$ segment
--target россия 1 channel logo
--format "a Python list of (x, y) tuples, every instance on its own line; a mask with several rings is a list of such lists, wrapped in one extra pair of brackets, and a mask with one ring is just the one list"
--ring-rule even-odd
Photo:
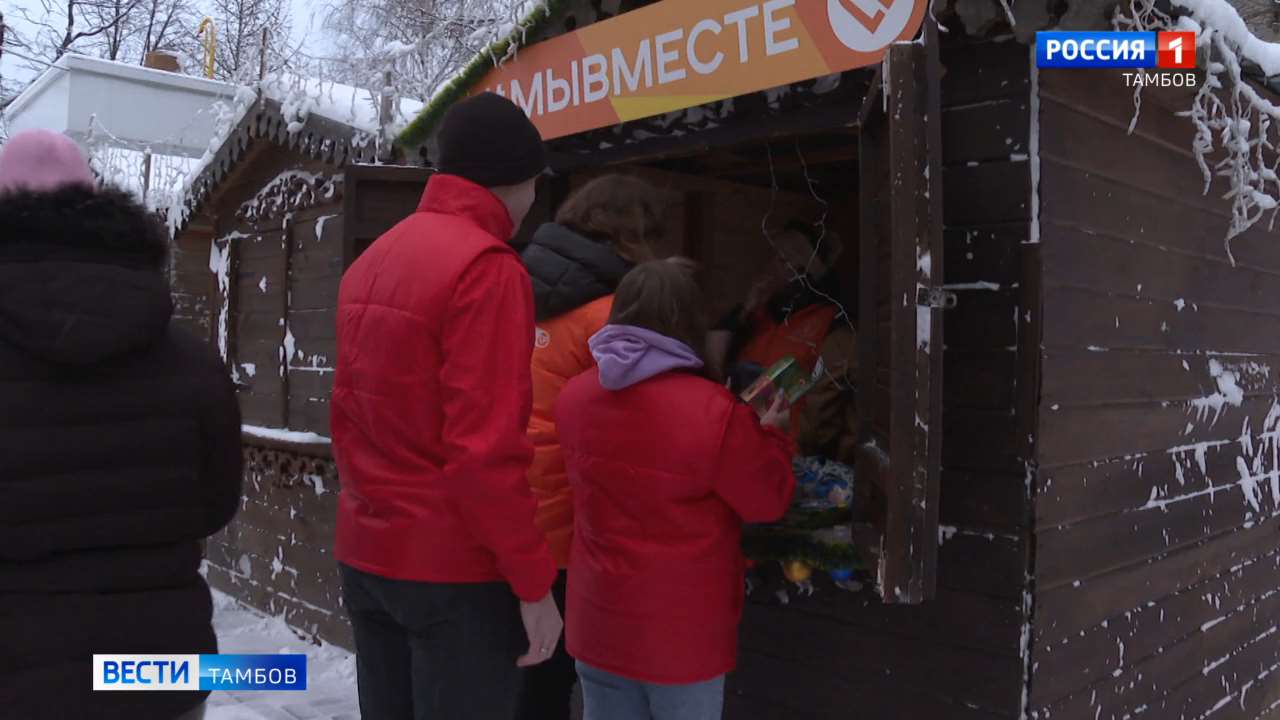
[[(1036, 59), (1038, 68), (1104, 68), (1142, 70), (1181, 70), (1194, 71), (1196, 67), (1196, 33), (1189, 31), (1162, 32), (1110, 31), (1044, 31), (1036, 33)], [(1129, 86), (1150, 85), (1183, 87), (1196, 85), (1199, 79), (1195, 72), (1125, 72), (1125, 77)]]
[(301, 654), (149, 655), (118, 655), (94, 654), (93, 659), (93, 690), (100, 691), (299, 691), (307, 689), (306, 656)]

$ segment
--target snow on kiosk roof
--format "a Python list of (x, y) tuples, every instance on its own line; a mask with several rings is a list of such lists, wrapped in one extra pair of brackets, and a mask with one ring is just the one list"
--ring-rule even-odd
[(253, 141), (258, 139), (341, 168), (350, 162), (376, 162), (382, 159), (391, 147), (390, 138), (403, 127), (408, 118), (422, 109), (423, 102), (410, 98), (393, 99), (391, 117), (380, 119), (381, 95), (348, 85), (290, 74), (269, 76), (251, 87), (241, 85), (231, 103), (220, 106), (218, 129), (197, 165), (187, 179), (184, 191), (177, 194), (180, 204), (168, 210), (171, 231), (176, 232), (245, 155)]

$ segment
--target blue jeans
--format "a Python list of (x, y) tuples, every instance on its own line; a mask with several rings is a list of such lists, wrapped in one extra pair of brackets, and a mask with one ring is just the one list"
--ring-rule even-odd
[(725, 677), (721, 676), (705, 682), (680, 685), (660, 685), (627, 679), (578, 662), (577, 667), (583, 690), (584, 704), (584, 720), (720, 720), (723, 710)]

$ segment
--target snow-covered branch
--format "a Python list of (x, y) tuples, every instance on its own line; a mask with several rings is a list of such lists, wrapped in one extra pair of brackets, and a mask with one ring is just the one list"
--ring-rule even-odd
[[(1273, 123), (1280, 118), (1280, 107), (1257, 91), (1245, 76), (1245, 70), (1255, 68), (1268, 78), (1280, 73), (1280, 44), (1264, 42), (1252, 34), (1239, 14), (1226, 0), (1171, 0), (1175, 9), (1183, 13), (1178, 19), (1156, 9), (1154, 0), (1132, 0), (1127, 14), (1117, 16), (1114, 23), (1118, 29), (1147, 30), (1189, 30), (1197, 32), (1197, 44), (1206, 50), (1205, 78), (1189, 109), (1179, 114), (1191, 119), (1197, 130), (1191, 146), (1205, 179), (1205, 193), (1209, 192), (1215, 177), (1225, 180), (1228, 188), (1222, 196), (1231, 201), (1232, 216), (1226, 237), (1226, 250), (1231, 257), (1231, 241), (1269, 215), (1269, 227), (1273, 227), (1280, 204), (1280, 156), (1274, 140)], [(1135, 93), (1135, 117), (1130, 130), (1136, 125), (1141, 100), (1139, 87)]]

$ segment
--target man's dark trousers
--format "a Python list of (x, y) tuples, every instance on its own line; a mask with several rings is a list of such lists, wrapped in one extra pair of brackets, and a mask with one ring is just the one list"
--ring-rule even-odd
[(510, 720), (514, 717), (522, 678), (515, 660), (529, 649), (516, 597), (506, 583), (453, 584), (400, 581), (381, 577), (341, 565), (344, 601), (355, 634), (359, 696), (362, 720)]

